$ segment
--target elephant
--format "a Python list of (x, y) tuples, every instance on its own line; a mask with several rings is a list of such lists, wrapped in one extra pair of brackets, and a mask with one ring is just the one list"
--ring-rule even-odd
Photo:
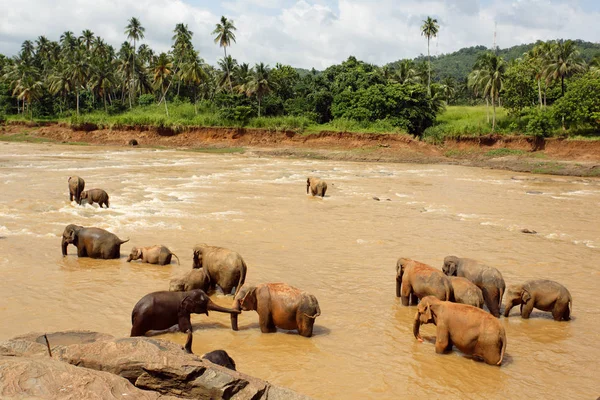
[(564, 320), (569, 322), (572, 305), (572, 298), (570, 292), (562, 285), (554, 281), (548, 280), (531, 280), (521, 284), (511, 285), (507, 288), (505, 302), (504, 316), (508, 317), (511, 309), (517, 305), (521, 305), (520, 309), (521, 317), (527, 320), (534, 308), (544, 311), (548, 311), (552, 312), (554, 320), (559, 321)]
[(421, 300), (415, 315), (413, 330), (414, 335), (421, 343), (423, 340), (420, 334), (420, 325), (431, 323), (436, 324), (436, 338), (435, 347), (436, 353), (441, 354), (451, 350), (453, 344), (463, 353), (472, 355), (475, 359), (481, 359), (489, 365), (501, 365), (506, 348), (507, 342), (505, 330), (499, 320), (483, 310), (469, 305), (445, 301), (441, 301), (433, 296), (426, 296)]
[(213, 363), (235, 371), (236, 367), (235, 361), (231, 358), (225, 350), (215, 350), (210, 352), (206, 353), (201, 356), (202, 359), (207, 360)]
[(133, 247), (127, 261), (128, 262), (135, 260), (141, 259), (143, 263), (146, 263), (162, 265), (167, 265), (171, 263), (172, 256), (175, 256), (178, 264), (180, 263), (178, 256), (170, 251), (166, 246), (162, 245), (153, 245), (155, 246), (143, 247)]
[(453, 290), (455, 302), (469, 305), (480, 308), (483, 308), (484, 302), (482, 291), (473, 283), (467, 279), (462, 277), (451, 276), (449, 277)]
[(430, 295), (434, 296), (441, 300), (454, 300), (451, 284), (449, 278), (440, 271), (426, 264), (406, 258), (398, 258), (396, 269), (396, 296), (401, 297), (402, 303), (405, 306), (417, 304), (417, 299)]
[(208, 292), (210, 285), (210, 280), (203, 267), (199, 269), (193, 269), (181, 277), (178, 277), (171, 280), (169, 290), (172, 291), (189, 291), (195, 289), (200, 289)]
[(103, 229), (92, 227), (86, 227), (70, 224), (64, 230), (61, 243), (63, 256), (67, 256), (67, 247), (70, 243), (77, 247), (77, 251), (78, 257), (86, 257), (104, 259), (115, 259), (120, 257), (120, 246), (129, 241), (129, 239), (123, 240), (119, 239), (116, 235)]
[(309, 188), (312, 195), (313, 196), (319, 196), (324, 197), (327, 189), (327, 183), (319, 178), (313, 177), (308, 177), (307, 180), (307, 195), (309, 192)]
[(81, 205), (81, 194), (84, 190), (85, 186), (85, 182), (84, 179), (77, 176), (72, 176), (68, 178), (69, 194), (71, 203), (75, 199), (76, 203)]
[(151, 330), (165, 330), (177, 324), (180, 331), (184, 333), (192, 330), (190, 318), (191, 313), (208, 315), (208, 310), (239, 315), (240, 311), (219, 306), (212, 301), (204, 291), (196, 289), (189, 291), (181, 292), (161, 291), (150, 293), (141, 298), (134, 307), (132, 313), (132, 327), (130, 336), (142, 336)]
[[(276, 332), (278, 328), (286, 330), (297, 330), (300, 335), (306, 337), (312, 337), (314, 321), (321, 313), (319, 305), (315, 296), (284, 283), (265, 283), (255, 286), (245, 286), (235, 297), (232, 309), (245, 311), (256, 310), (259, 316), (259, 324), (262, 333), (271, 333)], [(231, 317), (232, 329), (238, 331), (238, 317), (235, 313)]]
[(481, 289), (485, 304), (492, 315), (499, 318), (502, 299), (505, 289), (505, 283), (501, 273), (498, 269), (480, 263), (473, 259), (465, 258), (461, 258), (454, 256), (446, 256), (442, 269), (445, 275), (462, 277), (466, 278), (472, 282)]
[(210, 287), (214, 289), (217, 284), (226, 295), (231, 293), (233, 288), (236, 288), (234, 296), (238, 294), (245, 281), (247, 269), (246, 264), (240, 254), (234, 251), (224, 248), (201, 243), (193, 247), (193, 269), (204, 268), (209, 279)]
[(80, 200), (87, 199), (87, 203), (91, 205), (91, 204), (96, 203), (102, 208), (103, 205), (106, 205), (106, 208), (109, 208), (109, 197), (107, 193), (102, 189), (89, 189), (81, 192), (80, 196)]

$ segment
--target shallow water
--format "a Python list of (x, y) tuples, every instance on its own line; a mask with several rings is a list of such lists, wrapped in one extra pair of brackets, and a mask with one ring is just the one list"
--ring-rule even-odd
[[(121, 336), (129, 335), (132, 307), (148, 292), (168, 289), (168, 281), (191, 268), (192, 246), (200, 241), (233, 249), (242, 254), (249, 267), (247, 284), (284, 281), (317, 296), (323, 314), (316, 320), (315, 335), (310, 340), (291, 333), (260, 334), (256, 312), (241, 314), (239, 332), (231, 331), (227, 314), (193, 317), (195, 354), (221, 348), (228, 351), (240, 370), (320, 399), (408, 398), (596, 398), (600, 393), (597, 365), (600, 354), (600, 306), (596, 298), (600, 277), (600, 180), (525, 175), (523, 179), (512, 179), (516, 173), (454, 166), (360, 163), (262, 158), (239, 155), (211, 155), (168, 150), (106, 148), (0, 143), (0, 340), (31, 331), (89, 329)], [(546, 313), (534, 312), (529, 321), (515, 315), (500, 320), (507, 330), (508, 346), (503, 366), (499, 368), (476, 362), (455, 351), (446, 355), (434, 354), (435, 326), (422, 326), (425, 343), (418, 343), (411, 334), (415, 307), (403, 307), (395, 296), (395, 262), (400, 255), (441, 267), (444, 256), (451, 254), (476, 258), (500, 269), (508, 285), (537, 277), (563, 282), (574, 298), (573, 321), (556, 323)], [(66, 258), (61, 257), (60, 240), (64, 227), (70, 223), (107, 229), (132, 241), (122, 246), (120, 260), (78, 259), (72, 245)], [(161, 243), (169, 247), (181, 258), (183, 264), (160, 267), (124, 261), (132, 245), (145, 246)], [(110, 210), (68, 202), (67, 177), (76, 174), (84, 177), (87, 189), (101, 187), (110, 194)], [(322, 176), (329, 184), (326, 199), (305, 196), (306, 175)], [(186, 336), (180, 332), (160, 336), (183, 344)], [(212, 296), (220, 305), (230, 305), (232, 297), (218, 294)], [(536, 235), (522, 234), (521, 228), (536, 230)]]

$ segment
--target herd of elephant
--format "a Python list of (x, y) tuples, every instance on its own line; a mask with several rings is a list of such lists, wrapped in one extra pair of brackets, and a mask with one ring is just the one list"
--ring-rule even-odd
[[(423, 263), (405, 258), (398, 259), (396, 267), (396, 294), (404, 306), (418, 305), (413, 327), (414, 337), (421, 341), (420, 326), (429, 323), (436, 325), (435, 349), (438, 354), (450, 351), (453, 345), (463, 352), (492, 365), (501, 365), (507, 343), (505, 329), (498, 320), (504, 296), (504, 316), (508, 317), (511, 309), (519, 304), (522, 318), (528, 318), (534, 308), (551, 312), (554, 319), (558, 321), (570, 319), (572, 299), (568, 290), (559, 283), (548, 280), (534, 280), (507, 287), (499, 270), (472, 259), (447, 256), (441, 271)], [(239, 253), (225, 248), (198, 243), (193, 249), (192, 269), (183, 276), (170, 280), (169, 290), (150, 293), (140, 299), (133, 308), (131, 336), (142, 336), (151, 331), (165, 330), (177, 326), (180, 331), (188, 334), (185, 350), (191, 352), (192, 335), (191, 314), (208, 314), (209, 310), (231, 314), (231, 329), (238, 331), (238, 315), (243, 311), (255, 310), (258, 314), (260, 330), (264, 333), (276, 332), (277, 328), (297, 331), (301, 336), (312, 337), (314, 322), (321, 312), (315, 296), (284, 283), (265, 283), (254, 286), (244, 285), (248, 267)], [(100, 228), (71, 225), (65, 228), (62, 239), (62, 253), (66, 256), (68, 244), (76, 245), (78, 256), (105, 259), (119, 258), (121, 245), (129, 240), (121, 240), (114, 234)], [(148, 247), (133, 247), (127, 261), (140, 260), (146, 263), (164, 265), (170, 264), (173, 256), (178, 257), (162, 244)], [(99, 188), (84, 192), (84, 182), (82, 178), (74, 176), (69, 178), (70, 200), (76, 199), (80, 205), (83, 199), (108, 206), (108, 194)], [(218, 286), (227, 296), (233, 293), (234, 299), (231, 309), (214, 304), (207, 294)], [(327, 189), (326, 181), (310, 176), (307, 180), (307, 194), (324, 197)], [(224, 365), (235, 364), (223, 350), (213, 357)], [(482, 310), (485, 304), (490, 313)]]
[[(253, 286), (244, 285), (248, 267), (238, 252), (221, 247), (199, 244), (193, 247), (193, 268), (183, 276), (170, 280), (169, 290), (150, 293), (141, 298), (133, 308), (131, 336), (142, 336), (151, 331), (161, 331), (177, 326), (180, 331), (188, 334), (185, 350), (191, 353), (192, 335), (191, 314), (208, 314), (208, 310), (231, 314), (231, 329), (238, 331), (238, 316), (241, 312), (254, 310), (258, 313), (260, 330), (264, 333), (276, 332), (278, 328), (286, 330), (297, 330), (301, 336), (312, 337), (314, 321), (321, 313), (316, 296), (284, 283), (265, 283)], [(66, 257), (69, 244), (76, 246), (78, 257), (87, 257), (99, 259), (120, 259), (120, 246), (130, 240), (121, 240), (117, 235), (100, 228), (69, 224), (64, 229), (61, 242), (62, 254)], [(164, 265), (170, 264), (173, 256), (179, 261), (179, 257), (162, 244), (145, 247), (133, 247), (126, 261), (140, 260), (145, 263)], [(81, 177), (73, 176), (68, 179), (70, 199), (80, 204), (97, 202), (101, 208), (104, 203), (108, 208), (108, 195), (102, 188), (84, 191), (85, 182)], [(206, 294), (218, 287), (227, 295), (234, 294), (234, 301), (231, 308), (222, 307), (214, 303)], [(201, 356), (211, 361), (235, 370), (235, 363), (224, 350), (217, 350)], [(318, 178), (308, 177), (307, 182), (307, 194), (324, 197), (328, 184)]]
[[(570, 320), (572, 298), (569, 292), (562, 284), (549, 280), (532, 280), (519, 284), (512, 285), (507, 288), (499, 270), (472, 259), (446, 256), (441, 271), (424, 263), (405, 258), (398, 259), (396, 267), (396, 296), (401, 298), (401, 302), (405, 306), (418, 304), (413, 327), (414, 336), (421, 342), (420, 325), (432, 323), (436, 326), (435, 352), (440, 353), (450, 351), (453, 345), (463, 352), (492, 365), (501, 365), (507, 342), (505, 330), (499, 320), (502, 300), (504, 296), (504, 316), (508, 317), (512, 308), (520, 304), (521, 317), (527, 319), (534, 308), (544, 311), (550, 311), (555, 321)], [(484, 303), (490, 313), (483, 310)]]

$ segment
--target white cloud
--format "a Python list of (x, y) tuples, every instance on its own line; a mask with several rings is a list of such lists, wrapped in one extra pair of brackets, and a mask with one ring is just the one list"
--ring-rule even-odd
[(145, 2), (130, 0), (56, 0), (24, 0), (18, 1), (0, 0), (0, 53), (11, 55), (17, 52), (24, 39), (35, 40), (40, 34), (57, 41), (62, 32), (70, 30), (78, 34), (84, 29), (90, 29), (117, 47), (126, 40), (124, 29), (130, 16), (138, 16), (146, 30), (146, 43), (158, 51), (167, 51), (171, 44), (172, 31), (176, 23), (187, 23), (194, 34), (194, 44), (206, 61), (215, 65), (223, 50), (215, 45), (211, 34), (222, 13), (235, 21), (237, 42), (227, 51), (241, 62), (253, 63), (262, 61), (271, 65), (280, 62), (300, 67), (321, 69), (344, 60), (350, 55), (379, 65), (402, 58), (418, 56), (427, 52), (426, 39), (420, 35), (420, 26), (427, 15), (437, 18), (440, 24), (439, 37), (431, 42), (431, 54), (447, 53), (467, 46), (480, 45), (491, 46), (495, 21), (497, 25), (497, 42), (502, 48), (522, 43), (561, 37), (594, 41), (600, 36), (600, 7), (583, 9), (577, 1), (535, 0), (493, 0), (489, 4), (474, 0), (328, 0), (230, 0), (220, 5), (197, 5), (181, 0), (149, 0)]

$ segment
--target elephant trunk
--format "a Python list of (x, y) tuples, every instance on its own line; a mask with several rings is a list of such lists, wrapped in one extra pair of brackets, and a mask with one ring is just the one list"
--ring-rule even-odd
[(420, 334), (420, 325), (421, 327), (420, 315), (418, 311), (415, 315), (415, 317), (413, 327), (413, 333), (415, 337), (418, 341), (422, 342), (423, 340)]
[(396, 283), (396, 297), (401, 297), (401, 282), (400, 278), (397, 278)]
[(306, 194), (307, 193), (308, 195), (309, 192), (310, 184), (307, 184)]
[(186, 353), (191, 354), (193, 354), (192, 349), (193, 335), (191, 330), (188, 330), (187, 335), (187, 339), (184, 348)]
[(62, 251), (62, 255), (65, 256), (67, 255), (67, 247), (69, 243), (63, 238), (61, 244)]
[[(232, 314), (230, 315), (231, 323), (232, 330), (237, 331), (238, 331), (238, 314), (236, 313), (237, 314)], [(232, 307), (235, 310), (240, 312), (241, 314), (241, 308), (240, 301), (238, 298), (234, 303)]]
[(214, 303), (213, 301), (209, 299), (207, 306), (207, 310), (215, 311), (224, 313), (237, 314), (241, 313), (241, 311), (239, 310), (223, 307), (220, 306)]

